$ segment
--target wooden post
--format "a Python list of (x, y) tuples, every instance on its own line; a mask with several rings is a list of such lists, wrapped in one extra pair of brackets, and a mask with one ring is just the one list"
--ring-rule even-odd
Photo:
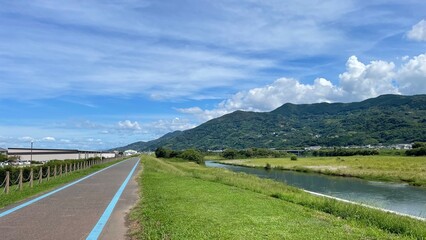
[(68, 164), (65, 164), (65, 175), (67, 175), (67, 173), (68, 169), (67, 171)]
[(20, 168), (19, 177), (19, 183), (18, 187), (19, 185), (19, 190), (22, 191), (23, 189), (23, 170), (24, 169)]
[(9, 187), (10, 183), (10, 173), (8, 170), (6, 173), (5, 189), (5, 193), (7, 194), (9, 193), (10, 185)]
[(57, 172), (57, 165), (55, 165), (54, 168), (54, 173), (53, 177), (56, 178)]
[(60, 166), (60, 177), (62, 177), (62, 163)]
[(50, 177), (50, 166), (48, 166), (47, 171), (47, 181), (49, 181)]
[(42, 179), (43, 175), (42, 167), (40, 167), (39, 176), (39, 182), (38, 180), (39, 184), (42, 183)]
[(30, 188), (34, 187), (33, 186), (33, 175), (34, 177), (33, 173), (34, 175), (33, 168), (31, 168), (30, 173)]

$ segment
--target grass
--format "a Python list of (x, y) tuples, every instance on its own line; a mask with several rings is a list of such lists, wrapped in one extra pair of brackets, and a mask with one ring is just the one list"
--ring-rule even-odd
[(131, 212), (130, 217), (134, 227), (132, 233), (132, 237), (138, 239), (426, 239), (426, 223), (397, 215), (320, 197), (313, 196), (295, 188), (267, 179), (261, 179), (251, 175), (231, 172), (224, 169), (206, 168), (193, 163), (178, 161), (166, 161), (143, 155), (142, 160), (144, 170), (139, 180), (141, 188), (141, 200)]
[[(11, 186), (9, 194), (1, 193), (0, 196), (0, 208), (4, 208), (4, 207), (9, 205), (26, 199), (30, 197), (38, 195), (44, 193), (62, 185), (90, 174), (111, 165), (123, 160), (123, 159), (96, 165), (86, 169), (76, 171), (63, 176), (55, 178), (51, 177), (49, 181), (43, 178), (43, 181), (40, 185), (35, 179), (34, 183), (33, 188), (29, 188), (29, 183), (24, 183), (22, 191), (16, 190), (17, 185)], [(3, 191), (3, 189), (0, 190)]]
[(313, 172), (331, 175), (356, 177), (369, 180), (373, 180), (393, 182), (404, 182), (414, 186), (426, 186), (426, 157), (388, 156), (351, 156), (349, 157), (299, 157), (297, 161), (291, 161), (290, 158), (265, 158), (253, 159), (231, 160), (225, 160), (220, 162), (229, 164), (253, 167), (264, 167), (269, 163), (272, 168), (287, 170), (291, 170), (307, 172)]

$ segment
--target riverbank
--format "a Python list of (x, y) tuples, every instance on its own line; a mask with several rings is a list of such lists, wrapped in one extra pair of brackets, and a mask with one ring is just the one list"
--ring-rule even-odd
[(413, 186), (419, 186), (426, 187), (426, 157), (389, 156), (350, 156), (346, 157), (299, 157), (296, 162), (289, 159), (291, 158), (264, 158), (250, 159), (228, 160), (221, 160), (217, 162), (234, 165), (252, 167), (264, 167), (268, 164), (275, 169), (288, 170), (304, 172), (311, 172), (329, 175), (348, 177), (354, 177), (363, 179), (398, 183), (402, 182), (407, 183)]
[(134, 228), (132, 234), (133, 238), (150, 239), (313, 239), (420, 239), (426, 237), (426, 222), (349, 204), (326, 198), (313, 196), (298, 189), (270, 180), (258, 178), (247, 174), (235, 173), (222, 169), (206, 168), (193, 163), (161, 160), (148, 156), (142, 156), (144, 171), (139, 180), (142, 199), (130, 215)]

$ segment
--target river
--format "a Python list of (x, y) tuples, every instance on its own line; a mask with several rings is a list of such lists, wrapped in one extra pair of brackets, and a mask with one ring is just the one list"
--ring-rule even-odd
[(292, 171), (278, 170), (267, 170), (260, 168), (253, 168), (221, 164), (211, 161), (206, 161), (206, 167), (212, 167), (225, 168), (233, 171), (256, 175), (263, 178), (267, 178), (282, 182), (290, 185), (310, 191), (327, 195), (347, 200), (393, 211), (417, 217), (426, 218), (426, 188), (409, 186), (408, 184), (401, 184), (370, 181), (348, 177), (339, 177), (310, 173), (305, 173)]

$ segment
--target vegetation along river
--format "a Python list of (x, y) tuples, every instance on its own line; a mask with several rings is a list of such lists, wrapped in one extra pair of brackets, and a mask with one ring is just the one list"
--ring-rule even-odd
[(415, 187), (404, 184), (387, 183), (362, 180), (362, 179), (342, 177), (336, 177), (312, 173), (305, 173), (292, 171), (276, 170), (267, 170), (260, 168), (253, 168), (221, 164), (211, 161), (206, 161), (206, 167), (212, 167), (225, 168), (237, 172), (243, 172), (249, 174), (253, 174), (263, 178), (267, 178), (286, 183), (286, 184), (310, 191), (364, 204), (389, 210), (422, 218), (426, 218), (426, 188)]

